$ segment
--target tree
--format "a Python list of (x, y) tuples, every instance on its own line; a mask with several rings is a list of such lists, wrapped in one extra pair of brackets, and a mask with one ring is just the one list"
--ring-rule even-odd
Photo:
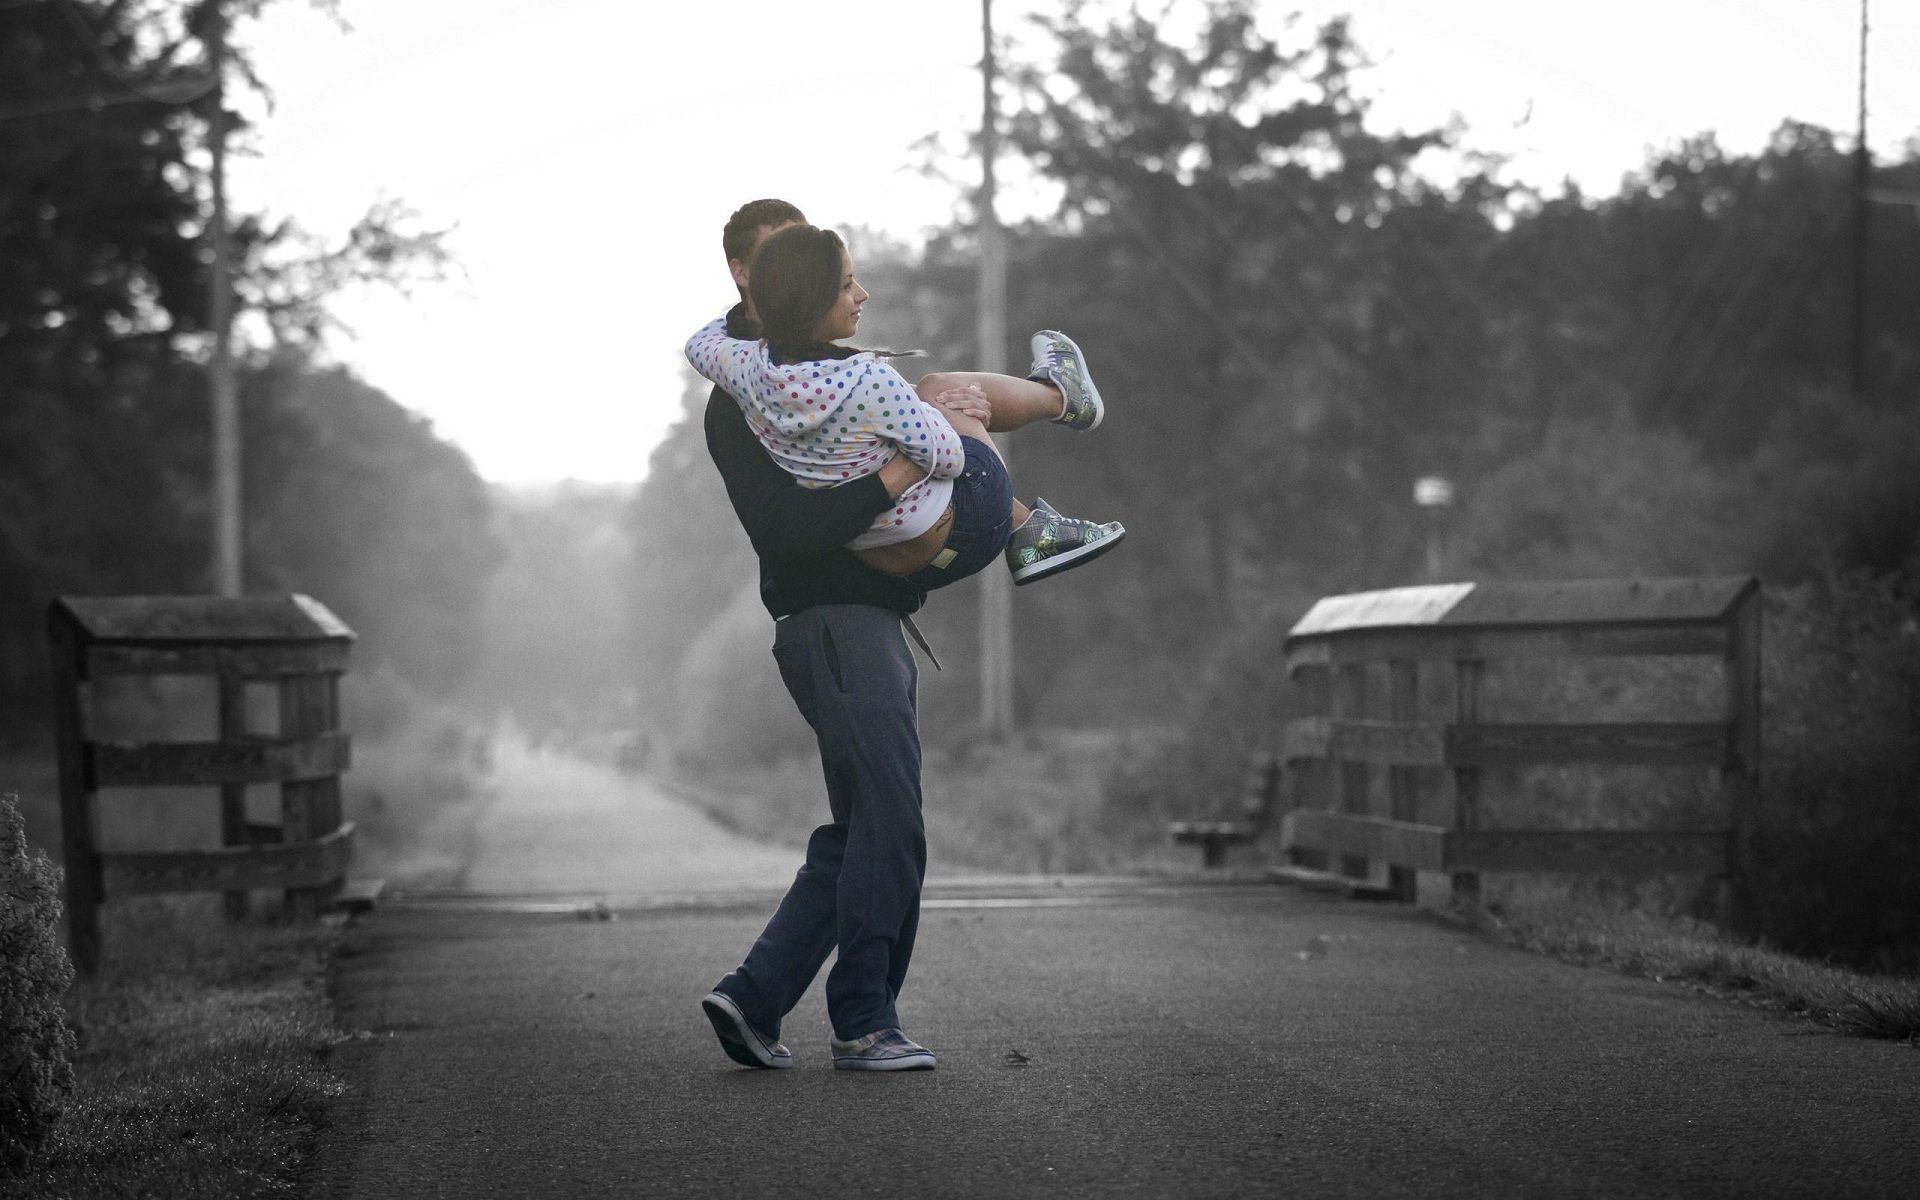
[(310, 592), (323, 599), (360, 635), (356, 666), (388, 665), (415, 683), (447, 695), (467, 678), (479, 655), (482, 612), (490, 578), (502, 555), (492, 498), (465, 453), (438, 437), (429, 422), (340, 368), (316, 370), (298, 355), (286, 354), (269, 368), (247, 376), (243, 409), (246, 442), (247, 550), (253, 582), (261, 590)]
[[(0, 6), (0, 397), (0, 712), (38, 711), (45, 670), (41, 625), (47, 599), (60, 592), (190, 592), (208, 581), (206, 404), (207, 276), (199, 245), (206, 218), (204, 122), (213, 92), (204, 43), (214, 0), (182, 4), (149, 0)], [(417, 232), (404, 205), (377, 204), (340, 247), (320, 246), (290, 224), (248, 213), (236, 222), (241, 298), (262, 316), (263, 335), (243, 362), (260, 462), (248, 467), (260, 588), (298, 578), (322, 596), (347, 595), (370, 646), (385, 645), (437, 679), (452, 678), (461, 644), (397, 648), (412, 635), (450, 636), (469, 622), (473, 585), (459, 573), (491, 561), (469, 526), (487, 522), (487, 498), (468, 464), (384, 397), (373, 400), (339, 372), (310, 371), (331, 294), (367, 278), (402, 281), (445, 268), (437, 234)], [(320, 542), (357, 536), (370, 558), (328, 557)], [(389, 513), (417, 510), (413, 523), (378, 518), (367, 505), (377, 499)], [(356, 473), (368, 489), (348, 495), (340, 484)], [(245, 16), (262, 8), (252, 0), (226, 6)], [(259, 87), (242, 53), (234, 69)], [(409, 616), (386, 636), (388, 614)], [(418, 553), (411, 570), (390, 560)], [(275, 341), (300, 352), (275, 355)]]
[(1398, 558), (1389, 524), (1368, 500), (1404, 490), (1425, 464), (1418, 447), (1450, 434), (1468, 405), (1479, 343), (1475, 304), (1422, 305), (1408, 289), (1444, 289), (1449, 272), (1432, 268), (1448, 251), (1436, 232), (1469, 249), (1489, 232), (1474, 207), (1456, 208), (1414, 174), (1414, 159), (1447, 144), (1445, 133), (1381, 134), (1371, 130), (1350, 78), (1365, 63), (1341, 19), (1302, 35), (1291, 22), (1279, 37), (1264, 32), (1254, 3), (1232, 0), (1210, 6), (1191, 45), (1179, 46), (1137, 11), (1106, 28), (1086, 21), (1083, 5), (1041, 22), (1059, 46), (1055, 61), (1014, 73), (1021, 104), (1009, 138), (1063, 193), (1052, 252), (1019, 256), (1039, 268), (1015, 290), (1048, 302), (1103, 347), (1102, 367), (1126, 383), (1133, 440), (1122, 472), (1145, 484), (1168, 518), (1144, 526), (1156, 542), (1181, 549), (1164, 574), (1196, 583), (1183, 606), (1232, 620), (1248, 598), (1273, 588), (1275, 567), (1318, 559), (1316, 572), (1374, 573)]

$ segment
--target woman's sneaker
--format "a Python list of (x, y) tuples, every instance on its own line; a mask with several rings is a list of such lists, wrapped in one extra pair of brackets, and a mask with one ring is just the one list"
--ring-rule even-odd
[(1015, 584), (1024, 585), (1089, 561), (1117, 545), (1125, 536), (1124, 526), (1117, 522), (1099, 523), (1063, 516), (1037, 496), (1030, 515), (1009, 537), (1005, 558)]
[(1033, 364), (1028, 378), (1050, 382), (1062, 393), (1064, 411), (1053, 421), (1078, 430), (1090, 430), (1098, 426), (1104, 416), (1104, 406), (1098, 391), (1088, 373), (1083, 355), (1078, 346), (1062, 332), (1043, 329), (1031, 338)]
[(834, 1068), (838, 1069), (880, 1071), (931, 1069), (935, 1068), (935, 1057), (932, 1052), (909, 1039), (897, 1027), (879, 1030), (850, 1041), (830, 1040)]

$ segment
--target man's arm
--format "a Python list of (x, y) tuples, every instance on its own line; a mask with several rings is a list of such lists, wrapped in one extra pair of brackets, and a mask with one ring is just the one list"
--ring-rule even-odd
[(721, 474), (732, 505), (758, 556), (775, 561), (822, 553), (841, 547), (866, 530), (903, 490), (923, 477), (923, 472), (902, 456), (888, 463), (878, 473), (828, 488), (806, 489), (768, 456), (756, 439), (734, 399), (716, 387), (709, 398), (704, 422), (709, 452)]

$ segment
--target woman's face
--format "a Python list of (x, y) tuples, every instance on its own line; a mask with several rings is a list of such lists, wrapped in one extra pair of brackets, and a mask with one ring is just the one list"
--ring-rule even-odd
[(861, 309), (870, 296), (854, 277), (850, 256), (843, 250), (841, 256), (841, 275), (836, 303), (822, 318), (814, 333), (815, 341), (836, 342), (855, 336)]

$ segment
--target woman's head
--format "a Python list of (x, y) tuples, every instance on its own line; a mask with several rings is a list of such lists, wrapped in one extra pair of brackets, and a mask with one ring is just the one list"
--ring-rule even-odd
[(807, 348), (853, 337), (867, 293), (853, 277), (851, 261), (841, 239), (833, 231), (798, 223), (767, 236), (753, 256), (748, 289), (763, 332), (778, 357), (789, 360), (805, 357)]

